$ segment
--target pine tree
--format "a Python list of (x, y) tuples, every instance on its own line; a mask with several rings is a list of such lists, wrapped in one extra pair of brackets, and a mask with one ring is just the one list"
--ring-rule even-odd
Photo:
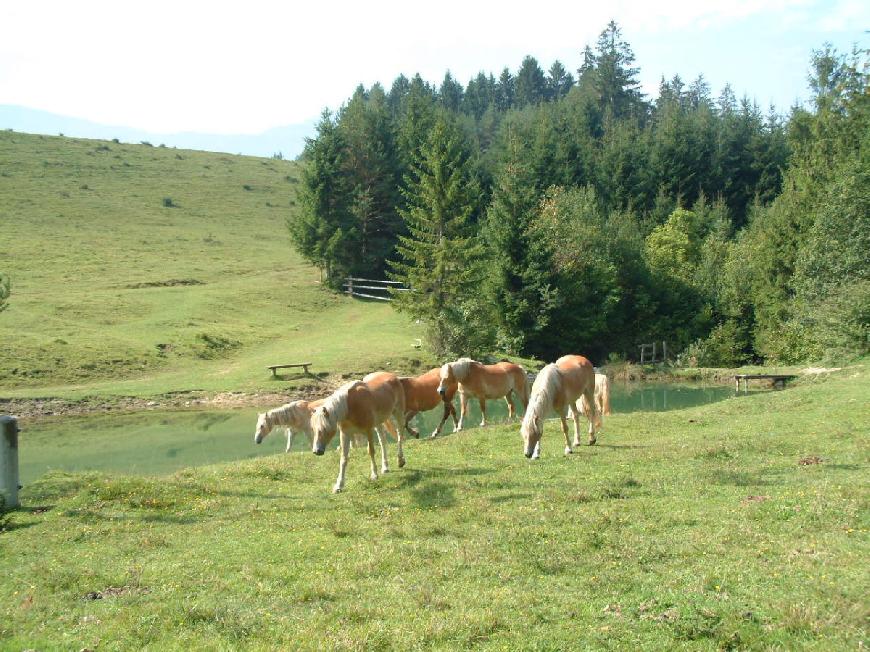
[(480, 271), (477, 264), (482, 251), (473, 234), (468, 220), (475, 211), (479, 190), (473, 177), (467, 153), (463, 151), (462, 134), (445, 114), (437, 118), (426, 142), (413, 164), (413, 172), (406, 177), (407, 208), (400, 211), (408, 230), (408, 236), (400, 236), (397, 248), (399, 259), (391, 262), (390, 278), (402, 282), (412, 289), (407, 292), (396, 293), (394, 305), (400, 310), (426, 322), (430, 344), (438, 355), (463, 352), (465, 339), (464, 300), (473, 295), (480, 282)]
[(635, 60), (633, 52), (629, 44), (622, 40), (621, 30), (615, 22), (611, 21), (599, 37), (596, 48), (595, 63), (595, 82), (603, 111), (608, 111), (617, 118), (633, 114), (639, 116), (645, 109), (637, 76), (640, 70), (634, 66)]
[(515, 85), (515, 102), (516, 106), (520, 107), (537, 104), (544, 100), (547, 86), (546, 80), (543, 71), (534, 57), (526, 56), (523, 61), (517, 75)]

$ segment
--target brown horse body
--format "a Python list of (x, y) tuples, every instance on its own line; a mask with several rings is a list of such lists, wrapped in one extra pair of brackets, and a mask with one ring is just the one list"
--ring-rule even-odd
[(313, 432), (313, 453), (323, 455), (326, 446), (338, 430), (340, 436), (341, 456), (339, 474), (333, 491), (338, 492), (343, 489), (350, 445), (350, 437), (357, 432), (368, 438), (368, 450), (371, 462), (371, 480), (378, 479), (374, 455), (374, 437), (378, 436), (382, 451), (382, 472), (388, 472), (385, 434), (376, 428), (382, 423), (396, 436), (398, 449), (398, 463), (401, 468), (405, 462), (402, 446), (403, 438), (401, 430), (405, 412), (404, 395), (401, 382), (395, 374), (387, 372), (376, 372), (366, 376), (362, 382), (357, 381), (344, 385), (324, 401), (323, 405), (316, 409), (310, 419)]
[(594, 399), (595, 385), (595, 373), (592, 365), (585, 357), (576, 355), (567, 355), (548, 365), (539, 373), (533, 384), (528, 408), (524, 416), (521, 431), (524, 442), (524, 452), (527, 457), (538, 457), (540, 453), (539, 443), (543, 432), (543, 421), (552, 409), (559, 415), (566, 444), (564, 453), (568, 454), (572, 452), (572, 445), (569, 437), (566, 419), (567, 411), (571, 412), (575, 427), (574, 447), (580, 445), (579, 409), (575, 406), (581, 396), (591, 408), (588, 415), (589, 421), (589, 445), (595, 444), (595, 423), (599, 421), (597, 406)]
[(443, 396), (439, 394), (438, 389), (440, 382), (440, 368), (435, 368), (417, 377), (400, 377), (405, 397), (405, 413), (404, 426), (414, 437), (419, 437), (419, 432), (413, 429), (409, 424), (410, 420), (418, 413), (431, 410), (443, 403), (444, 411), (441, 421), (429, 437), (435, 437), (439, 434), (448, 416), (452, 416), (455, 430), (458, 424), (456, 413), (453, 402), (458, 386), (455, 382), (447, 384)]
[(528, 383), (525, 370), (519, 365), (508, 362), (502, 362), (491, 365), (486, 365), (468, 358), (461, 358), (457, 361), (441, 366), (438, 393), (444, 396), (451, 383), (458, 383), (461, 407), (459, 422), (455, 430), (462, 430), (467, 409), (468, 397), (474, 397), (478, 399), (482, 415), (481, 427), (486, 425), (486, 408), (485, 401), (489, 399), (504, 398), (508, 405), (509, 417), (513, 418), (516, 413), (510, 394), (515, 396), (525, 409), (528, 403)]

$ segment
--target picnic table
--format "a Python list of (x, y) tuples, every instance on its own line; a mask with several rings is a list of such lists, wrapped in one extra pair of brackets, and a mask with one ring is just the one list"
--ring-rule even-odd
[(797, 376), (793, 374), (738, 374), (734, 376), (736, 385), (736, 391), (740, 392), (740, 384), (742, 379), (744, 386), (744, 391), (748, 391), (748, 381), (760, 379), (773, 381), (774, 388), (782, 389), (785, 385), (786, 381), (796, 378)]
[(266, 367), (271, 370), (273, 377), (276, 377), (278, 369), (303, 367), (303, 374), (310, 375), (308, 368), (313, 363), (309, 362), (304, 363), (292, 363), (272, 365)]

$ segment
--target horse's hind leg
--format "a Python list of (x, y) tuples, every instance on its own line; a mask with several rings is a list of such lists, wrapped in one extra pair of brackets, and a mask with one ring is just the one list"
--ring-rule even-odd
[(570, 437), (567, 424), (566, 417), (564, 410), (560, 414), (560, 423), (563, 435), (565, 439), (565, 455), (573, 453), (572, 449)]
[[(574, 440), (573, 445), (576, 446), (581, 446), (580, 437), (580, 415), (582, 411), (578, 405), (572, 403), (569, 407), (574, 425)], [(577, 403), (580, 403), (581, 398)]]
[(287, 441), (286, 446), (285, 452), (289, 453), (291, 451), (294, 434), (291, 428), (287, 427), (289, 428), (285, 428)]
[(416, 438), (419, 438), (420, 435), (418, 430), (413, 429), (410, 425), (410, 421), (418, 412), (410, 411), (406, 413), (404, 418), (405, 424), (405, 429), (410, 433)]
[(382, 461), (381, 472), (384, 474), (389, 472), (387, 452), (387, 438), (383, 427), (375, 429), (381, 449), (381, 463)]
[(375, 460), (374, 434), (374, 430), (370, 430), (366, 433), (367, 439), (367, 447), (370, 459), (371, 472), (370, 477), (371, 480), (377, 480), (378, 477)]
[(584, 392), (586, 415), (589, 421), (589, 430), (588, 428), (589, 439), (588, 444), (593, 446), (596, 442), (595, 430), (596, 424), (599, 420), (598, 408), (594, 396), (594, 390), (590, 389)]
[(512, 421), (516, 414), (515, 408), (511, 398), (511, 394), (512, 390), (506, 394), (504, 398), (507, 404), (508, 410), (508, 417)]
[(397, 444), (398, 454), (397, 458), (399, 467), (402, 468), (405, 464), (405, 460), (403, 450), (403, 437), (401, 429), (396, 427), (390, 419), (387, 419), (384, 423), (384, 425), (397, 440)]
[(480, 424), (481, 428), (486, 426), (486, 403), (485, 398), (478, 398), (480, 408), (482, 416), (482, 420)]

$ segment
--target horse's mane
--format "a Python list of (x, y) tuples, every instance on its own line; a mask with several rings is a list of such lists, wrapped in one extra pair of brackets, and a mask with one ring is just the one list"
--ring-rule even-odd
[(359, 381), (351, 381), (338, 388), (333, 394), (329, 396), (319, 408), (314, 411), (311, 418), (311, 424), (316, 431), (322, 431), (333, 432), (337, 427), (338, 423), (346, 417), (348, 409), (348, 392), (355, 386), (364, 384)]
[(561, 386), (561, 375), (555, 362), (545, 366), (537, 375), (532, 386), (528, 406), (524, 416), (524, 423), (538, 418), (543, 419), (551, 408), (552, 409), (556, 394)]
[(300, 413), (299, 412), (300, 404), (306, 401), (297, 400), (283, 405), (268, 411), (265, 413), (266, 425), (271, 429), (277, 426), (298, 426)]
[(467, 377), (471, 365), (477, 361), (467, 357), (463, 357), (451, 363), (449, 363), (453, 371), (454, 375), (459, 383), (463, 379)]

